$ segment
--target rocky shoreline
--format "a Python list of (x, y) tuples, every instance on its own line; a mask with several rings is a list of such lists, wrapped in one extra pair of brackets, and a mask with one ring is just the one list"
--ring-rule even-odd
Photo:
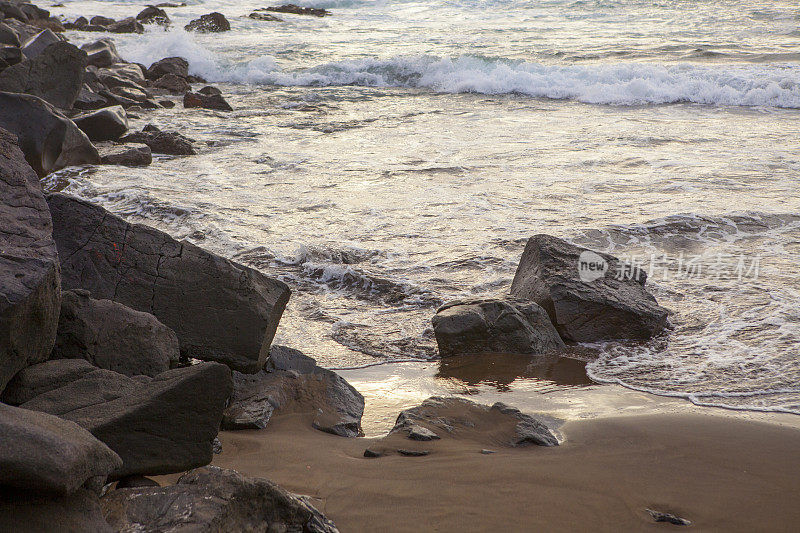
[[(267, 481), (209, 465), (220, 450), (219, 430), (265, 430), (275, 415), (302, 414), (314, 430), (345, 438), (361, 437), (365, 398), (341, 377), (295, 349), (271, 344), (292, 291), (285, 283), (148, 226), (128, 222), (96, 205), (61, 193), (44, 195), (39, 179), (68, 166), (106, 164), (130, 166), (150, 165), (153, 153), (188, 157), (196, 153), (194, 142), (177, 131), (163, 131), (153, 126), (129, 132), (128, 114), (146, 115), (149, 109), (174, 106), (177, 97), (190, 114), (195, 107), (224, 112), (233, 110), (219, 90), (190, 73), (186, 59), (170, 56), (147, 66), (124, 61), (109, 38), (77, 48), (59, 34), (66, 28), (84, 31), (140, 32), (143, 24), (170, 25), (164, 6), (148, 6), (136, 16), (117, 21), (100, 16), (64, 23), (33, 4), (1, 1), (0, 9), (0, 232), (0, 491), (7, 496), (0, 505), (0, 530), (41, 532), (56, 523), (71, 531), (190, 530), (336, 531), (336, 526), (305, 499)], [(622, 275), (619, 261), (543, 234), (529, 239), (509, 293), (489, 299), (448, 302), (431, 319), (441, 357), (503, 353), (557, 358), (569, 343), (624, 339), (641, 341), (665, 332), (668, 314), (645, 289), (645, 273)], [(501, 403), (486, 407), (460, 398), (433, 398), (400, 413), (393, 431), (366, 449), (361, 460), (388, 456), (421, 457), (434, 453), (429, 442), (481, 434), (487, 455), (499, 447), (558, 446), (564, 438), (547, 417), (529, 415)], [(187, 25), (187, 31), (218, 32), (231, 28), (223, 14), (213, 12)], [(289, 5), (259, 10), (250, 17), (268, 19), (270, 12), (327, 17), (327, 11)], [(579, 278), (579, 265), (588, 251), (605, 267), (591, 282)], [(162, 486), (151, 477), (181, 473), (176, 483)]]

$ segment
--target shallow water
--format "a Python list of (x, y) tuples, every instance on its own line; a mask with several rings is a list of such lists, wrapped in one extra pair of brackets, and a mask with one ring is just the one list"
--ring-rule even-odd
[[(584, 348), (597, 356), (585, 367), (592, 380), (689, 398), (699, 404), (800, 413), (800, 284), (795, 270), (800, 254), (800, 199), (797, 193), (800, 158), (800, 9), (792, 2), (564, 2), (438, 1), (416, 2), (305, 2), (334, 10), (330, 18), (282, 16), (284, 23), (259, 22), (242, 17), (263, 3), (211, 0), (168, 11), (175, 23), (169, 32), (151, 28), (144, 36), (113, 36), (124, 58), (146, 64), (172, 54), (189, 58), (191, 71), (216, 82), (236, 110), (232, 113), (175, 109), (143, 114), (134, 126), (150, 122), (197, 138), (202, 153), (191, 158), (161, 158), (146, 170), (105, 167), (63, 172), (48, 184), (97, 201), (132, 220), (142, 221), (284, 279), (295, 290), (276, 340), (302, 349), (330, 368), (344, 368), (436, 356), (429, 320), (440, 303), (457, 297), (490, 295), (508, 289), (527, 236), (544, 232), (640, 262), (651, 273), (649, 288), (672, 314), (673, 332), (644, 346), (609, 344)], [(55, 14), (129, 16), (141, 10), (137, 2), (79, 1), (52, 10)], [(218, 35), (188, 35), (179, 28), (192, 18), (215, 9), (228, 15), (234, 31)], [(474, 377), (440, 376), (436, 382), (496, 391), (511, 404), (534, 389), (504, 389)], [(573, 386), (526, 373), (527, 364), (515, 378), (535, 388)], [(392, 382), (393, 367), (378, 366), (368, 372), (377, 390)], [(69, 38), (80, 43), (102, 36), (69, 32)]]

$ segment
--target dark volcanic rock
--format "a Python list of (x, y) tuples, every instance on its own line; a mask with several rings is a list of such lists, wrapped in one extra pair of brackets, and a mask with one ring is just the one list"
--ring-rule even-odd
[(654, 510), (650, 509), (645, 509), (651, 516), (655, 522), (664, 522), (669, 523), (674, 525), (685, 526), (691, 525), (692, 522), (688, 520), (673, 514)]
[(139, 13), (136, 17), (137, 20), (143, 24), (156, 24), (164, 26), (168, 26), (171, 22), (167, 14), (163, 9), (153, 6), (148, 6)]
[(113, 18), (97, 15), (91, 18), (88, 23), (89, 25), (100, 26), (108, 26), (117, 22)]
[(4, 23), (0, 23), (0, 44), (2, 44), (16, 47), (20, 47), (21, 43), (19, 35), (15, 30), (8, 25)]
[(20, 49), (14, 46), (8, 45), (0, 45), (0, 71), (2, 71), (13, 65), (20, 63), (23, 59)]
[(149, 131), (135, 132), (127, 135), (119, 140), (128, 143), (138, 143), (145, 144), (151, 149), (153, 153), (158, 153), (172, 155), (193, 155), (197, 153), (192, 146), (192, 141), (177, 132), (163, 132), (157, 129), (154, 131)]
[(58, 43), (63, 41), (51, 30), (44, 30), (29, 38), (22, 44), (21, 49), (24, 56), (29, 59), (33, 59), (46, 49), (50, 45)]
[(256, 11), (249, 14), (248, 17), (255, 20), (264, 21), (282, 22), (283, 20), (273, 15)]
[[(231, 392), (230, 369), (217, 363), (201, 363), (196, 365), (166, 371), (153, 378), (142, 376), (131, 378), (105, 369), (92, 369), (73, 381), (61, 386), (56, 385), (22, 404), (23, 408), (45, 412), (76, 423), (89, 431), (121, 457), (123, 464), (111, 477), (118, 478), (133, 475), (154, 475), (178, 472), (210, 463), (212, 458), (212, 442), (217, 433), (225, 404)], [(53, 374), (50, 367), (62, 363), (56, 359), (28, 368), (20, 378), (41, 383), (45, 381), (36, 373)]]
[(114, 531), (105, 520), (96, 494), (82, 488), (69, 495), (56, 497), (35, 492), (0, 489), (0, 531), (19, 533), (37, 533), (53, 531), (70, 532), (114, 533)]
[(58, 359), (27, 367), (18, 373), (11, 381), (3, 392), (2, 401), (11, 405), (20, 405), (46, 392), (65, 386), (89, 373), (94, 372), (98, 368), (84, 359)]
[(65, 167), (74, 165), (93, 164), (99, 162), (99, 154), (88, 138), (75, 124), (42, 99), (28, 95), (0, 92), (0, 128), (4, 128), (17, 136), (26, 160), (40, 177)]
[(113, 33), (143, 33), (144, 29), (141, 23), (132, 17), (126, 18), (108, 25), (107, 30)]
[(198, 93), (187, 92), (184, 96), (183, 101), (184, 108), (196, 108), (198, 107), (207, 109), (227, 111), (233, 111), (232, 107), (224, 99), (221, 95), (217, 94), (209, 95)]
[(122, 465), (122, 461), (118, 455), (84, 429), (72, 422), (47, 414), (0, 404), (0, 486), (58, 494), (68, 494), (84, 486), (93, 490), (101, 489), (108, 476)]
[(288, 492), (270, 481), (258, 478), (248, 478), (234, 471), (210, 466), (191, 471), (183, 475), (175, 485), (162, 487), (129, 488), (109, 492), (101, 501), (106, 518), (116, 531), (177, 531), (209, 532), (224, 531), (267, 531), (272, 532), (293, 531), (309, 533), (334, 533), (338, 531), (333, 523), (301, 497)]
[(101, 68), (110, 66), (123, 61), (118, 53), (114, 43), (111, 39), (106, 38), (90, 43), (85, 44), (80, 48), (88, 54), (88, 64)]
[(145, 77), (148, 79), (154, 81), (168, 74), (172, 74), (179, 77), (184, 78), (188, 77), (188, 63), (184, 58), (178, 57), (168, 57), (155, 62), (146, 70)]
[(144, 487), (160, 487), (161, 485), (156, 481), (145, 476), (137, 475), (136, 475), (123, 478), (118, 481), (115, 488), (118, 489)]
[(321, 17), (331, 15), (331, 13), (325, 9), (308, 7), (302, 7), (292, 4), (286, 4), (286, 5), (264, 8), (263, 9), (264, 11), (268, 11), (301, 15), (307, 15)]
[(133, 144), (106, 146), (102, 146), (98, 147), (101, 158), (101, 163), (108, 165), (117, 165), (133, 167), (150, 165), (152, 162), (152, 155), (151, 150), (148, 145), (132, 143)]
[[(511, 295), (534, 301), (545, 309), (563, 339), (576, 342), (589, 342), (612, 339), (646, 339), (659, 333), (666, 327), (668, 311), (658, 305), (654, 297), (645, 289), (646, 275), (642, 270), (626, 274), (618, 259), (569, 244), (565, 241), (548, 235), (534, 235), (527, 243), (511, 287)], [(586, 271), (584, 282), (579, 275), (579, 259), (586, 264), (607, 265), (606, 271)]]
[(438, 309), (432, 321), (440, 355), (444, 357), (461, 354), (494, 353), (542, 354), (560, 349), (564, 344), (546, 312), (537, 303), (511, 298), (502, 299), (481, 299), (456, 301), (448, 303)]
[(191, 90), (191, 86), (185, 79), (174, 74), (167, 74), (157, 79), (153, 84), (153, 87), (163, 89), (173, 94), (183, 94)]
[(79, 115), (73, 118), (74, 123), (93, 141), (97, 141), (118, 140), (128, 130), (128, 121), (126, 111), (120, 106), (113, 106)]
[(16, 2), (0, 1), (0, 14), (4, 15), (6, 18), (18, 20), (22, 22), (28, 22), (29, 20), (28, 16), (20, 9)]
[(100, 95), (85, 83), (81, 89), (72, 107), (77, 110), (84, 110), (84, 111), (100, 109), (109, 105), (108, 100)]
[(60, 194), (47, 197), (54, 222), (54, 236), (62, 261), (62, 278), (65, 288), (83, 288), (89, 290), (94, 298), (114, 300), (137, 310), (151, 313), (177, 333), (183, 356), (218, 361), (245, 372), (255, 372), (262, 368), (268, 355), (271, 342), (290, 293), (286, 285), (257, 271), (207, 252), (188, 242), (177, 242), (166, 234), (153, 228), (127, 222), (90, 203)]
[(198, 19), (193, 20), (183, 28), (187, 31), (194, 31), (202, 33), (230, 31), (230, 24), (223, 14), (216, 12), (211, 12), (213, 13), (203, 15)]
[(222, 425), (223, 429), (264, 429), (275, 411), (313, 413), (312, 427), (325, 432), (347, 437), (361, 436), (361, 419), (364, 408), (364, 397), (340, 376), (332, 371), (318, 367), (313, 359), (296, 350), (281, 346), (273, 346), (265, 370), (251, 375), (234, 372), (234, 393), (229, 406), (225, 411)]
[(51, 218), (38, 178), (26, 161), (18, 146), (16, 136), (0, 128), (0, 196), (3, 200), (0, 206), (0, 392), (16, 373), (27, 366), (47, 359), (54, 343), (61, 298), (59, 265), (52, 233)]
[(5, 69), (0, 75), (0, 91), (30, 94), (37, 96), (57, 107), (63, 109), (71, 109), (83, 85), (84, 73), (87, 63), (87, 53), (68, 43), (60, 41), (49, 46), (34, 58)]
[(178, 340), (174, 332), (162, 324), (151, 314), (133, 310), (121, 304), (108, 300), (93, 300), (87, 290), (63, 291), (60, 318), (56, 341), (51, 358), (83, 358), (100, 368), (111, 370), (127, 376), (145, 375), (155, 376), (178, 364), (179, 354)]

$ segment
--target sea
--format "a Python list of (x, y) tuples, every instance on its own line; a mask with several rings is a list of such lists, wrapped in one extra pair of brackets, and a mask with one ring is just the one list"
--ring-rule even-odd
[[(235, 111), (164, 109), (134, 113), (133, 128), (150, 123), (195, 138), (199, 156), (159, 157), (146, 169), (106, 166), (65, 169), (44, 184), (89, 199), (132, 221), (148, 224), (286, 281), (294, 291), (275, 341), (304, 351), (324, 366), (350, 373), (363, 369), (377, 389), (391, 395), (398, 369), (433, 368), (444, 387), (501, 392), (506, 403), (561, 387), (611, 386), (688, 399), (698, 405), (800, 414), (800, 7), (796, 1), (710, 0), (292, 0), (299, 5), (330, 9), (326, 18), (276, 13), (282, 22), (256, 21), (246, 15), (269, 4), (262, 0), (189, 0), (186, 6), (168, 9), (171, 27), (148, 26), (144, 34), (65, 33), (76, 45), (111, 36), (123, 58), (146, 65), (167, 56), (185, 57), (192, 72), (220, 88)], [(439, 305), (454, 299), (488, 297), (507, 292), (527, 238), (541, 232), (617, 256), (649, 274), (648, 288), (671, 313), (669, 334), (645, 343), (598, 343), (569, 349), (585, 380), (558, 380), (558, 371), (535, 372), (526, 362), (494, 374), (440, 369), (430, 320)], [(145, 6), (139, 1), (65, 0), (51, 12), (72, 21), (79, 15), (134, 16)], [(195, 35), (182, 29), (189, 21), (213, 10), (227, 15), (231, 32)]]

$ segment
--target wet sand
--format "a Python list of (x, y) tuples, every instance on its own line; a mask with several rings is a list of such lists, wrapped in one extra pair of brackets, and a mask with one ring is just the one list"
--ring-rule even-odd
[[(377, 440), (373, 438), (350, 439), (333, 436), (311, 429), (307, 414), (278, 414), (264, 431), (221, 432), (224, 453), (215, 457), (214, 464), (272, 480), (290, 490), (313, 497), (314, 503), (344, 531), (639, 531), (682, 527), (653, 521), (645, 508), (673, 513), (692, 521), (691, 531), (795, 531), (800, 520), (800, 434), (795, 417), (766, 415), (763, 422), (720, 410), (692, 408), (684, 412), (610, 417), (570, 421), (559, 428), (566, 440), (560, 447), (504, 448), (489, 435), (474, 434), (414, 445), (430, 450), (430, 456), (363, 458), (363, 451)], [(496, 450), (494, 454), (481, 454), (483, 448)]]

